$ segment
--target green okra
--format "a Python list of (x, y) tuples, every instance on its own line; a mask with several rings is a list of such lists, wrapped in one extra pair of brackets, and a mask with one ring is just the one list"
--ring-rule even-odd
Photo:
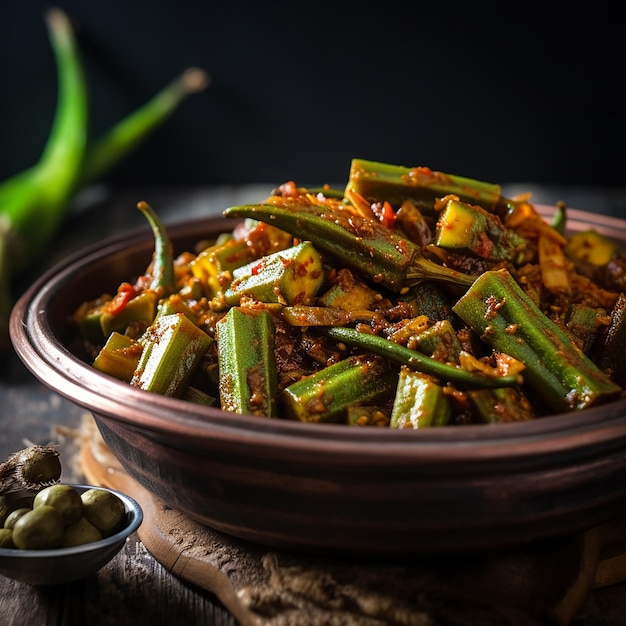
[(384, 199), (390, 202), (394, 207), (399, 208), (405, 200), (409, 200), (422, 210), (432, 215), (435, 201), (447, 195), (456, 195), (461, 201), (479, 205), (490, 211), (513, 204), (513, 201), (503, 197), (500, 185), (435, 171), (425, 167), (408, 167), (359, 159), (352, 159), (349, 178), (346, 188), (346, 196), (351, 192), (356, 192), (371, 203)]
[(301, 200), (290, 202), (279, 199), (280, 203), (236, 206), (226, 209), (223, 214), (227, 217), (250, 217), (266, 222), (303, 239), (309, 240), (319, 250), (332, 256), (349, 268), (362, 272), (371, 278), (374, 283), (398, 293), (408, 286), (426, 280), (442, 281), (467, 287), (473, 282), (473, 277), (440, 265), (424, 257), (419, 246), (400, 234), (372, 219), (360, 216), (356, 219), (353, 212)]
[(274, 338), (275, 326), (272, 316), (267, 310), (236, 307), (231, 308), (216, 324), (216, 335), (219, 369), (219, 390), (221, 409), (235, 413), (271, 417), (277, 417), (277, 396), (278, 392), (277, 373), (274, 349), (275, 342)]
[(479, 206), (463, 202), (455, 198), (449, 198), (440, 212), (436, 223), (434, 244), (447, 250), (466, 250), (481, 258), (499, 260), (512, 260), (516, 255), (517, 250), (527, 245), (527, 241), (512, 230), (505, 227), (499, 217)]
[(427, 355), (436, 360), (445, 363), (459, 363), (459, 356), (462, 351), (462, 347), (451, 322), (447, 319), (436, 321), (426, 329), (414, 337), (415, 349), (420, 352)]
[(112, 332), (93, 362), (93, 367), (98, 370), (125, 382), (130, 382), (137, 367), (143, 350), (142, 344), (125, 335), (118, 332)]
[[(519, 387), (514, 386), (485, 389), (467, 389), (467, 395), (471, 403), (472, 413), (483, 423), (508, 423), (518, 421), (524, 421), (535, 418), (531, 404)], [(415, 348), (439, 361), (454, 363), (458, 363), (462, 352), (462, 347), (451, 322), (446, 319), (437, 322), (415, 337)]]
[(244, 295), (266, 303), (278, 303), (286, 305), (302, 304), (306, 305), (312, 302), (324, 280), (324, 271), (321, 257), (313, 245), (306, 241), (289, 248), (266, 256), (233, 271), (233, 280), (224, 293), (224, 303), (228, 306), (237, 306)]
[(203, 406), (216, 406), (217, 402), (217, 398), (191, 385), (188, 385), (183, 394), (182, 399), (189, 402)]
[(339, 308), (347, 311), (360, 310), (372, 310), (384, 300), (380, 293), (365, 283), (359, 280), (349, 270), (343, 269), (339, 269), (336, 280), (329, 289), (317, 298), (317, 304), (326, 307)]
[(478, 373), (473, 373), (456, 366), (447, 364), (430, 357), (380, 336), (345, 327), (335, 327), (320, 329), (325, 335), (337, 341), (356, 346), (375, 354), (382, 356), (416, 371), (420, 371), (463, 388), (489, 388), (504, 387), (519, 384), (520, 380), (517, 375), (497, 376), (490, 376)]
[(401, 298), (402, 303), (409, 307), (409, 312), (405, 317), (415, 317), (418, 315), (425, 315), (431, 320), (441, 320), (446, 319), (453, 323), (457, 318), (454, 315), (451, 308), (452, 304), (450, 299), (437, 282), (426, 281), (412, 286), (408, 293)]
[(236, 239), (232, 237), (213, 245), (200, 252), (190, 264), (190, 268), (193, 274), (201, 283), (207, 297), (211, 299), (217, 297), (224, 292), (232, 280), (232, 272), (237, 269), (253, 261), (257, 258), (254, 247), (249, 245), (245, 239)]
[(444, 388), (430, 377), (419, 372), (413, 371), (403, 365), (400, 370), (397, 390), (391, 414), (390, 427), (395, 428), (422, 428), (432, 426), (443, 426), (449, 423), (452, 413), (450, 402), (444, 391)]
[(141, 338), (143, 349), (139, 362), (131, 380), (131, 384), (145, 390), (173, 397), (182, 397), (203, 356), (214, 340), (181, 313), (159, 316)]
[(390, 370), (383, 360), (375, 356), (360, 355), (349, 357), (322, 369), (286, 387), (279, 395), (280, 406), (286, 418), (307, 422), (344, 422), (346, 418), (345, 410), (349, 407), (361, 404), (370, 405), (394, 392), (397, 381), (397, 373)]
[(289, 307), (283, 307), (282, 312), (283, 318), (289, 325), (294, 326), (306, 327), (313, 326), (344, 326), (350, 323), (358, 321), (371, 321), (377, 318), (377, 313), (364, 309), (347, 310), (339, 307), (296, 305)]
[(374, 405), (356, 405), (345, 408), (345, 413), (346, 423), (351, 426), (365, 426), (388, 427), (390, 423), (390, 417), (389, 412), (384, 406)]
[(506, 388), (469, 390), (468, 395), (475, 415), (484, 423), (508, 423), (525, 421), (534, 419), (535, 415), (532, 406), (526, 397), (519, 389), (511, 387)]
[(598, 321), (606, 317), (606, 310), (577, 303), (570, 307), (565, 323), (565, 327), (580, 348), (585, 354), (589, 355), (598, 335), (601, 326)]
[(524, 380), (554, 411), (566, 411), (582, 408), (618, 397), (622, 390), (580, 350), (563, 330), (545, 316), (535, 304), (525, 293), (506, 269), (484, 272), (453, 307), (454, 312), (492, 349), (509, 355), (525, 365)]

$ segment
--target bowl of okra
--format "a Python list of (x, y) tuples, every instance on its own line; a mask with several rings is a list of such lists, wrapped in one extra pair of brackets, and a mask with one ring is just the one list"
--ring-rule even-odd
[(503, 197), (499, 186), (419, 168), (410, 168), (354, 159), (345, 188), (303, 188), (290, 181), (272, 190), (256, 204), (225, 207), (221, 216), (163, 225), (154, 206), (138, 201), (147, 225), (90, 247), (63, 260), (28, 287), (13, 309), (10, 330), (15, 349), (26, 366), (49, 387), (92, 413), (104, 441), (126, 472), (166, 505), (215, 530), (262, 545), (305, 552), (386, 555), (493, 549), (590, 529), (619, 515), (626, 502), (626, 411), (624, 361), (626, 354), (626, 222), (559, 205), (551, 207)]

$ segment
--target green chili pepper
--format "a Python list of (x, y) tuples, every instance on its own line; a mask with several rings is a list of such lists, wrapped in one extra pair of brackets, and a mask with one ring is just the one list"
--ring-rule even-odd
[(413, 370), (420, 371), (450, 382), (462, 387), (473, 388), (491, 388), (504, 387), (519, 384), (520, 380), (518, 376), (514, 375), (493, 377), (481, 374), (475, 374), (461, 368), (449, 365), (398, 344), (383, 337), (359, 331), (355, 329), (344, 327), (332, 327), (321, 330), (325, 335), (337, 341), (356, 346), (404, 365)]
[(148, 221), (152, 229), (155, 242), (155, 246), (151, 268), (151, 273), (152, 279), (150, 285), (150, 290), (156, 292), (160, 297), (171, 294), (175, 289), (173, 247), (168, 232), (161, 220), (148, 203), (144, 201), (137, 202), (137, 207), (144, 215)]
[(51, 131), (40, 159), (34, 166), (4, 181), (0, 187), (0, 316), (5, 334), (12, 301), (10, 290), (10, 281), (18, 272), (22, 272), (41, 251), (53, 233), (78, 182), (86, 145), (86, 129), (88, 117), (87, 94), (81, 65), (71, 25), (65, 14), (59, 10), (50, 10), (45, 17), (58, 71), (58, 97), (56, 111)]
[(92, 143), (88, 144), (80, 181), (83, 186), (94, 181), (126, 156), (167, 119), (188, 96), (203, 90), (209, 85), (209, 75), (201, 68), (189, 68), (168, 84), (148, 101), (136, 110), (121, 120), (104, 135)]
[(372, 219), (355, 215), (351, 212), (298, 199), (296, 201), (272, 204), (247, 205), (230, 207), (223, 212), (225, 217), (249, 217), (272, 224), (294, 236), (311, 241), (319, 250), (331, 255), (346, 265), (367, 275), (377, 284), (398, 293), (405, 287), (426, 280), (437, 280), (464, 286), (472, 285), (473, 277), (440, 265), (423, 257), (419, 247), (406, 238)]
[(506, 269), (484, 272), (453, 307), (453, 311), (490, 347), (513, 357), (525, 365), (524, 379), (550, 407), (558, 412), (582, 408), (618, 397), (623, 391), (581, 351), (564, 331), (542, 313), (532, 300), (528, 297)]
[(93, 181), (126, 154), (172, 113), (185, 96), (204, 88), (208, 83), (207, 75), (201, 70), (190, 70), (168, 85), (151, 100), (111, 128), (98, 142), (91, 144), (88, 137), (88, 97), (80, 56), (71, 24), (66, 14), (61, 9), (51, 9), (45, 17), (58, 75), (58, 98), (51, 131), (39, 161), (33, 166), (0, 183), (0, 352), (8, 348), (8, 319), (13, 300), (10, 283), (33, 264), (43, 252), (63, 219), (73, 196), (84, 185)]

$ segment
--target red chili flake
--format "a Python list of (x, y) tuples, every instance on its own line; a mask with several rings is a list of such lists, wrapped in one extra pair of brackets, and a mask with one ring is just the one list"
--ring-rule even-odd
[(382, 207), (382, 213), (380, 217), (381, 222), (386, 228), (392, 229), (395, 223), (396, 218), (396, 214), (392, 206), (389, 202), (385, 200)]
[(263, 263), (262, 261), (257, 263), (251, 267), (251, 275), (256, 275), (260, 273), (262, 271), (263, 267)]
[(137, 294), (134, 286), (129, 283), (125, 282), (118, 287), (118, 291), (114, 298), (103, 307), (104, 311), (113, 315), (117, 315), (123, 311), (128, 303)]

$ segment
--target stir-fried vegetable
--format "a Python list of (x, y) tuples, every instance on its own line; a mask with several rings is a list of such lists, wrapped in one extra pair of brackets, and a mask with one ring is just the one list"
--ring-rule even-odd
[[(74, 318), (99, 370), (135, 385), (145, 374), (145, 363), (159, 350), (147, 389), (222, 407), (224, 411), (307, 422), (411, 428), (519, 422), (608, 402), (623, 395), (621, 368), (626, 340), (624, 287), (616, 287), (618, 272), (603, 275), (590, 259), (607, 258), (623, 270), (626, 254), (591, 236), (573, 246), (566, 237), (563, 205), (553, 225), (544, 220), (528, 201), (504, 198), (497, 186), (434, 172), (355, 160), (344, 192), (322, 188), (312, 191), (287, 182), (257, 205), (229, 207), (223, 215), (244, 218), (233, 230), (199, 252), (183, 251), (175, 259), (164, 227), (146, 203), (140, 203), (155, 235), (155, 254), (144, 275), (118, 286), (117, 293), (83, 303)], [(187, 346), (200, 340), (201, 349), (192, 360)], [(174, 331), (184, 322), (192, 340)], [(602, 250), (588, 250), (597, 240)]]
[(82, 187), (97, 180), (107, 169), (116, 164), (171, 115), (187, 96), (205, 88), (209, 78), (202, 69), (191, 68), (165, 87), (153, 98), (115, 125), (102, 137), (92, 142), (88, 135), (89, 113), (87, 89), (80, 56), (71, 23), (63, 11), (55, 7), (46, 14), (46, 22), (58, 72), (58, 98), (52, 128), (39, 161), (32, 167), (0, 183), (0, 352), (8, 347), (8, 319), (12, 303), (12, 281), (38, 260), (43, 253), (66, 213), (73, 197)]

